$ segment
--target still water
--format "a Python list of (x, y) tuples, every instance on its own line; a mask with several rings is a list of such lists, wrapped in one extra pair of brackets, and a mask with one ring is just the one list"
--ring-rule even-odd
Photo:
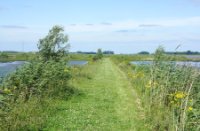
[(82, 60), (70, 60), (68, 63), (68, 65), (73, 66), (82, 66), (88, 64), (88, 61)]
[[(26, 63), (28, 62), (22, 61), (15, 61), (13, 62), (8, 62), (4, 63), (0, 62), (0, 77), (4, 77), (10, 73), (14, 71), (19, 67), (25, 64)], [(79, 60), (72, 60), (68, 62), (68, 65), (73, 66), (82, 66), (87, 64), (88, 62), (89, 61)]]
[(15, 71), (16, 69), (26, 63), (25, 61), (13, 61), (15, 62), (11, 62), (1, 63), (0, 61), (0, 77), (4, 77), (5, 76), (11, 72)]
[[(174, 62), (178, 65), (185, 66), (188, 66), (200, 68), (200, 62), (185, 61), (184, 61), (183, 61)], [(129, 63), (133, 64), (138, 65), (149, 65), (153, 63), (153, 61), (132, 61)]]

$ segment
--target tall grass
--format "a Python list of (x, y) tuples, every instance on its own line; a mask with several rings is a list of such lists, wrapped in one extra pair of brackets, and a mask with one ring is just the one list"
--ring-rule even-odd
[(193, 102), (199, 99), (197, 93), (200, 91), (195, 92), (195, 89), (197, 89), (200, 83), (198, 82), (199, 72), (198, 70), (191, 67), (185, 66), (178, 66), (174, 63), (170, 62), (175, 60), (171, 57), (168, 62), (162, 60), (166, 57), (164, 54), (164, 50), (160, 47), (156, 52), (154, 57), (154, 61), (152, 66), (150, 69), (150, 74), (145, 74), (148, 78), (148, 82), (143, 86), (145, 93), (146, 101), (148, 101), (148, 105), (146, 108), (148, 118), (151, 123), (150, 125), (154, 125), (151, 129), (158, 130), (177, 130), (181, 131), (188, 130), (195, 130), (199, 128), (197, 124), (192, 126), (190, 123), (195, 119), (194, 109), (195, 111), (194, 104), (198, 104)]
[(199, 122), (200, 124), (200, 101), (199, 103), (200, 95), (200, 70), (192, 67), (184, 66), (179, 66), (175, 64), (176, 56), (172, 56), (170, 57), (164, 54), (164, 49), (160, 47), (155, 53), (153, 59), (153, 64), (148, 66), (146, 65), (139, 66), (135, 65), (131, 65), (127, 62), (123, 62), (123, 59), (120, 63), (115, 57), (115, 60), (122, 69), (127, 72), (128, 77), (133, 82), (133, 87), (137, 89), (139, 94), (140, 94), (144, 110), (145, 117), (144, 121), (145, 125), (143, 126), (147, 127), (147, 130), (164, 131), (195, 131), (200, 129)]

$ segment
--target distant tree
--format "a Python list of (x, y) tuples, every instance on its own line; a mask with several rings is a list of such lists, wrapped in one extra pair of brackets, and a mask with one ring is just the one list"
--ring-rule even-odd
[(93, 56), (93, 61), (96, 61), (102, 58), (103, 57), (103, 53), (101, 49), (98, 49), (96, 55)]
[(142, 54), (146, 55), (150, 54), (150, 53), (146, 51), (142, 51), (137, 54)]
[(5, 59), (9, 57), (9, 55), (8, 54), (4, 52), (0, 52), (0, 58), (1, 58)]
[(194, 54), (193, 53), (193, 52), (189, 50), (185, 53), (188, 55)]
[(154, 59), (156, 62), (163, 59), (164, 58), (164, 54), (165, 52), (164, 47), (160, 46), (156, 49), (154, 56)]
[(102, 50), (100, 49), (97, 50), (97, 55), (100, 60), (103, 56)]
[(68, 50), (69, 46), (68, 41), (68, 36), (63, 33), (64, 32), (64, 28), (56, 25), (50, 30), (47, 36), (42, 39), (40, 39), (38, 45), (39, 53), (43, 60), (46, 61), (50, 60), (50, 59), (54, 60), (58, 60), (64, 56)]
[(103, 51), (103, 54), (114, 54), (114, 51)]

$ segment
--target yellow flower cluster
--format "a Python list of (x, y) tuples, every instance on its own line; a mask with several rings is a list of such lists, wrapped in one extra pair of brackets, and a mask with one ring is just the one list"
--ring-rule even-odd
[(128, 77), (134, 79), (139, 78), (143, 78), (144, 77), (144, 73), (142, 72), (138, 72), (136, 73), (128, 73)]
[(184, 92), (178, 91), (180, 92), (176, 92), (175, 95), (176, 98), (179, 99), (185, 98), (186, 94)]
[(192, 111), (194, 109), (191, 107), (192, 106), (188, 107), (188, 111)]
[(146, 88), (157, 87), (158, 85), (158, 83), (154, 81), (154, 82), (150, 80), (145, 86)]

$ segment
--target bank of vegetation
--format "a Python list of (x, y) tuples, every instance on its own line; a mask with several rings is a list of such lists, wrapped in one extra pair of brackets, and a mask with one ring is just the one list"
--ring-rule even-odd
[[(141, 99), (144, 110), (143, 110), (145, 115), (144, 120), (144, 126), (146, 126), (147, 130), (163, 131), (167, 130), (174, 131), (195, 131), (200, 129), (199, 122), (200, 124), (200, 109), (199, 111), (200, 104), (199, 99), (200, 101), (200, 87), (200, 74), (199, 70), (192, 67), (182, 66), (178, 66), (174, 63), (169, 62), (176, 60), (176, 56), (168, 56), (164, 53), (164, 49), (161, 47), (158, 48), (153, 57), (153, 65), (132, 65), (128, 63), (129, 59), (127, 58), (122, 58), (115, 56), (112, 57), (113, 61), (119, 65), (119, 67), (127, 73), (127, 77), (132, 81), (133, 86), (138, 92), (141, 97)], [(135, 60), (139, 60), (136, 57)]]
[[(195, 131), (200, 129), (200, 74), (199, 69), (185, 66), (178, 66), (171, 61), (184, 60), (189, 60), (183, 56), (167, 55), (162, 47), (158, 48), (154, 54), (120, 55), (106, 54), (99, 48), (95, 54), (69, 54), (69, 50), (68, 37), (64, 34), (62, 26), (54, 26), (49, 32), (47, 36), (39, 40), (38, 47), (39, 52), (35, 53), (9, 53), (1, 52), (0, 57), (0, 61), (21, 60), (30, 61), (5, 78), (0, 86), (0, 130), (53, 130), (67, 130), (88, 129), (125, 130), (176, 131)], [(70, 67), (66, 64), (68, 60), (89, 60), (89, 65), (82, 67)], [(154, 63), (151, 65), (132, 65), (129, 61), (139, 61), (142, 60), (149, 60)], [(115, 63), (113, 64), (110, 59)]]
[[(39, 41), (38, 46), (39, 51), (38, 55), (34, 55), (34, 58), (22, 67), (18, 69), (13, 73), (7, 76), (3, 81), (0, 88), (0, 130), (40, 130), (44, 128), (45, 124), (44, 124), (48, 119), (56, 110), (53, 106), (54, 104), (52, 100), (57, 99), (69, 99), (72, 95), (76, 93), (76, 90), (69, 85), (69, 81), (71, 77), (70, 67), (67, 67), (67, 61), (68, 37), (64, 35), (62, 27), (58, 26), (54, 26), (49, 32), (47, 36)], [(19, 54), (22, 58), (21, 54)]]

